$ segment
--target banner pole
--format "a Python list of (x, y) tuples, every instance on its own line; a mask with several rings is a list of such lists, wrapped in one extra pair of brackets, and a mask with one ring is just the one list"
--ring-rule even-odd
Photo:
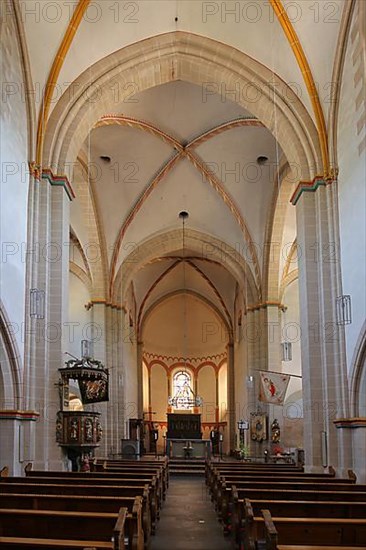
[(258, 372), (269, 373), (286, 375), (292, 377), (302, 378), (302, 376), (301, 375), (297, 375), (281, 372), (268, 370), (266, 371), (261, 370), (261, 371)]

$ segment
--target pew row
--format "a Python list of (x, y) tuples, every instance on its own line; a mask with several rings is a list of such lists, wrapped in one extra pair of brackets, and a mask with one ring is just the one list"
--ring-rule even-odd
[[(344, 519), (362, 519), (366, 524), (366, 502), (322, 501), (285, 501), (251, 500), (245, 499), (239, 508), (241, 513), (232, 521), (238, 526), (234, 531), (234, 541), (237, 548), (252, 547), (255, 541), (253, 538), (260, 536), (257, 532), (253, 534), (252, 527), (253, 518), (260, 516), (263, 509), (267, 509), (270, 513), (272, 517), (289, 519), (304, 518), (311, 518), (316, 524), (315, 520), (320, 519), (331, 522), (333, 526), (339, 522), (341, 524)], [(299, 542), (309, 542), (306, 536)]]
[(161, 474), (157, 473), (151, 473), (125, 472), (121, 473), (117, 472), (113, 474), (109, 472), (87, 472), (51, 471), (46, 472), (40, 471), (32, 471), (26, 469), (26, 478), (21, 478), (29, 482), (33, 482), (35, 478), (38, 483), (49, 480), (54, 484), (58, 478), (60, 483), (69, 482), (83, 484), (86, 478), (89, 480), (93, 478), (93, 484), (98, 483), (103, 483), (103, 485), (112, 484), (112, 485), (121, 484), (125, 486), (130, 485), (134, 485), (149, 484), (153, 494), (153, 499), (156, 503), (156, 517), (159, 518), (164, 495), (163, 494), (163, 486)]
[(159, 462), (135, 461), (131, 462), (123, 461), (105, 461), (101, 462), (95, 461), (91, 463), (91, 472), (117, 473), (129, 471), (131, 473), (137, 471), (139, 472), (144, 471), (148, 472), (152, 471), (161, 476), (163, 487), (163, 496), (165, 500), (166, 491), (169, 486), (169, 473), (168, 462)]
[(126, 532), (126, 524), (127, 512), (126, 508), (121, 508), (117, 514), (93, 513), (41, 510), (5, 509), (0, 508), (0, 547), (5, 550), (9, 548), (17, 549), (26, 548), (30, 550), (61, 548), (65, 549), (88, 548), (122, 550), (129, 548), (136, 550), (142, 550), (143, 544), (139, 533)]
[(128, 466), (134, 467), (149, 466), (160, 468), (162, 470), (165, 480), (167, 489), (169, 485), (169, 458), (166, 456), (153, 459), (132, 460), (128, 459), (114, 459), (114, 460), (102, 458), (95, 458), (91, 463), (91, 470), (98, 471), (100, 470), (102, 465), (102, 470), (108, 470), (112, 468), (118, 468)]
[(254, 550), (257, 546), (255, 541), (265, 540), (265, 546), (266, 550), (278, 550), (278, 545), (300, 545), (305, 542), (311, 545), (327, 545), (344, 547), (348, 549), (351, 545), (357, 548), (364, 548), (366, 544), (366, 519), (346, 518), (308, 518), (276, 517), (272, 516), (269, 510), (262, 510), (262, 517), (251, 517), (246, 524), (246, 540), (245, 547), (250, 550)]
[(159, 468), (131, 468), (125, 467), (125, 468), (112, 471), (90, 472), (74, 472), (33, 470), (30, 462), (25, 468), (26, 477), (71, 477), (80, 478), (80, 476), (84, 476), (93, 477), (93, 479), (124, 478), (139, 480), (142, 478), (147, 479), (151, 479), (156, 478), (157, 491), (159, 492), (160, 500), (165, 500), (166, 486), (164, 479), (163, 471)]
[[(136, 496), (126, 497), (116, 497), (55, 494), (19, 493), (8, 492), (10, 493), (0, 493), (0, 508), (59, 511), (81, 512), (106, 513), (113, 513), (117, 514), (121, 508), (126, 508), (127, 512), (127, 516), (126, 521), (127, 531), (133, 533), (140, 530), (140, 525), (143, 532), (145, 546), (148, 547), (151, 532), (150, 525), (151, 526), (148, 508), (144, 509), (141, 497)], [(144, 526), (148, 531), (148, 536), (145, 536)]]
[(280, 500), (286, 501), (287, 500), (323, 501), (366, 502), (366, 491), (347, 491), (342, 484), (342, 490), (338, 490), (338, 486), (335, 488), (324, 488), (320, 489), (317, 484), (303, 484), (303, 487), (293, 488), (288, 484), (285, 488), (273, 482), (269, 489), (253, 483), (250, 487), (233, 485), (228, 487), (223, 482), (221, 498), (218, 504), (218, 511), (219, 519), (223, 522), (224, 533), (228, 533), (230, 529), (231, 517), (233, 515), (238, 514), (239, 501), (243, 501), (247, 498), (250, 500), (260, 500), (264, 499), (277, 501)]
[[(151, 534), (155, 534), (155, 523), (152, 518), (152, 514), (147, 490), (147, 486), (143, 487), (127, 487), (111, 485), (73, 485), (69, 483), (64, 484), (32, 483), (6, 483), (2, 481), (0, 485), (0, 502), (13, 501), (23, 499), (24, 503), (28, 503), (30, 508), (43, 508), (39, 503), (43, 499), (44, 503), (48, 497), (48, 504), (52, 510), (81, 510), (87, 512), (101, 511), (106, 512), (117, 512), (120, 507), (126, 507), (129, 513), (127, 518), (128, 522), (135, 521), (134, 515), (130, 515), (134, 510), (138, 516), (136, 521), (137, 525), (142, 525), (145, 543), (147, 547)], [(137, 498), (141, 498), (141, 508), (133, 508)], [(20, 503), (13, 508), (24, 508)], [(8, 507), (6, 503), (3, 508)]]
[(286, 489), (285, 485), (291, 484), (291, 488), (303, 487), (303, 484), (316, 484), (319, 490), (326, 487), (331, 489), (340, 486), (338, 490), (342, 490), (346, 487), (348, 491), (352, 485), (352, 490), (362, 490), (360, 485), (356, 486), (353, 479), (339, 478), (331, 477), (327, 478), (301, 474), (297, 476), (289, 476), (281, 475), (271, 476), (251, 474), (244, 475), (242, 474), (227, 474), (223, 475), (215, 473), (210, 487), (211, 499), (217, 504), (220, 500), (224, 486), (230, 487), (234, 484), (239, 487), (250, 486), (255, 483), (258, 487), (261, 483), (263, 488), (270, 487), (272, 483), (276, 483), (276, 486), (281, 486)]

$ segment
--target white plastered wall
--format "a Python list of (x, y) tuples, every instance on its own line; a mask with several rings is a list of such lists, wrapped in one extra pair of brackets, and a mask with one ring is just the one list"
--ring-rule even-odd
[(0, 72), (3, 85), (0, 115), (0, 159), (2, 174), (0, 192), (0, 230), (2, 246), (1, 257), (0, 294), (19, 349), (22, 362), (24, 353), (25, 280), (26, 266), (25, 257), (27, 234), (28, 185), (29, 179), (28, 166), (27, 113), (25, 97), (19, 92), (24, 89), (21, 57), (16, 37), (17, 33), (13, 17), (8, 15), (1, 22), (1, 39)]
[(365, 319), (366, 307), (366, 263), (365, 259), (366, 241), (365, 210), (366, 198), (365, 119), (360, 126), (362, 115), (362, 108), (365, 115), (364, 78), (357, 79), (357, 72), (362, 71), (362, 53), (365, 60), (365, 50), (358, 50), (362, 39), (357, 31), (357, 9), (355, 15), (352, 25), (346, 52), (340, 98), (338, 125), (339, 201), (340, 236), (343, 294), (351, 294), (352, 306), (352, 324), (345, 326), (347, 363), (349, 370), (357, 341)]
[(91, 328), (91, 313), (84, 306), (90, 302), (90, 294), (84, 283), (74, 274), (70, 272), (69, 287), (69, 329), (67, 333), (67, 340), (65, 343), (67, 347), (66, 351), (77, 357), (81, 357), (81, 340), (90, 340)]

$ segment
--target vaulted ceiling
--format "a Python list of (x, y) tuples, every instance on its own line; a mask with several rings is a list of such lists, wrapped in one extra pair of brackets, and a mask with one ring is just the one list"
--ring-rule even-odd
[[(188, 211), (187, 228), (214, 239), (238, 255), (238, 263), (247, 264), (259, 289), (265, 274), (265, 243), (269, 236), (274, 204), (280, 182), (279, 167), (285, 160), (281, 148), (270, 131), (238, 102), (238, 95), (249, 91), (217, 84), (205, 88), (184, 80), (177, 80), (142, 91), (132, 82), (128, 83), (128, 96), (122, 103), (117, 92), (112, 112), (95, 117), (91, 100), (89, 112), (91, 130), (80, 154), (90, 167), (89, 173), (74, 172), (76, 197), (71, 206), (71, 224), (73, 233), (83, 249), (96, 234), (103, 249), (105, 299), (120, 267), (149, 239), (181, 229), (180, 211)], [(210, 38), (243, 52), (269, 69), (289, 85), (301, 101), (315, 124), (319, 127), (319, 108), (325, 120), (328, 116), (330, 89), (334, 58), (344, 3), (340, 0), (332, 2), (248, 1), (226, 3), (191, 0), (139, 0), (131, 2), (104, 0), (98, 3), (81, 0), (77, 3), (44, 4), (31, 0), (25, 0), (19, 3), (25, 30), (39, 119), (45, 123), (63, 93), (69, 92), (71, 83), (101, 59), (125, 47), (150, 37), (179, 30)], [(155, 303), (184, 289), (200, 296), (218, 310), (224, 322), (232, 323), (238, 284), (245, 288), (244, 277), (234, 277), (225, 262), (225, 250), (221, 258), (189, 249), (179, 245), (167, 254), (163, 244), (154, 257), (139, 265), (133, 276), (133, 291), (136, 302), (136, 314), (139, 322)], [(289, 204), (285, 210), (281, 245), (293, 242), (296, 236), (294, 208)], [(89, 195), (89, 210), (94, 213), (94, 230), (86, 221), (83, 191), (87, 187)], [(318, 109), (314, 109), (314, 89), (309, 94), (309, 73), (317, 91)], [(42, 103), (42, 89), (47, 84), (53, 95)], [(286, 10), (290, 26), (281, 21), (281, 4)], [(280, 258), (280, 272), (285, 268), (285, 260)], [(88, 276), (93, 280), (93, 265)]]

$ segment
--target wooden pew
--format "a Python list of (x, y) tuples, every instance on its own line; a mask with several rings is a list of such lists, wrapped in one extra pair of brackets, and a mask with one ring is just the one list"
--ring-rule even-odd
[(127, 466), (138, 467), (141, 465), (147, 465), (155, 467), (161, 468), (165, 477), (166, 487), (170, 486), (169, 485), (169, 459), (166, 455), (165, 457), (159, 457), (155, 459), (147, 459), (143, 458), (139, 460), (121, 459), (113, 459), (115, 460), (108, 459), (96, 458), (91, 464), (91, 469), (95, 468), (97, 470), (101, 464), (105, 469), (116, 468)]
[(267, 488), (275, 483), (277, 488), (304, 489), (308, 488), (304, 485), (310, 486), (316, 484), (317, 490), (345, 490), (366, 491), (366, 486), (360, 485), (355, 485), (354, 479), (336, 478), (322, 478), (304, 474), (300, 476), (275, 476), (269, 477), (263, 476), (221, 475), (215, 476), (211, 492), (212, 498), (216, 503), (220, 501), (223, 490), (223, 486), (229, 487), (235, 484), (236, 488), (249, 487)]
[(31, 463), (26, 466), (25, 471), (26, 477), (74, 477), (78, 478), (83, 475), (87, 475), (96, 479), (121, 478), (135, 479), (138, 480), (142, 478), (147, 479), (151, 479), (156, 478), (157, 491), (159, 492), (161, 503), (165, 498), (166, 484), (165, 484), (162, 470), (153, 468), (143, 468), (133, 469), (125, 468), (117, 471), (87, 472), (86, 473), (80, 472), (51, 471), (35, 470), (32, 469), (32, 465)]
[(43, 478), (47, 483), (47, 479), (52, 479), (52, 483), (56, 483), (56, 479), (60, 479), (62, 484), (65, 481), (75, 483), (84, 483), (85, 477), (89, 480), (93, 479), (93, 485), (96, 482), (102, 482), (107, 485), (108, 484), (139, 485), (148, 483), (151, 487), (154, 494), (154, 499), (157, 504), (156, 509), (156, 517), (159, 518), (160, 514), (160, 510), (163, 500), (163, 491), (162, 476), (157, 473), (144, 473), (140, 475), (138, 472), (126, 472), (121, 473), (117, 472), (113, 474), (110, 472), (89, 472), (49, 471), (33, 471), (25, 469), (26, 477), (26, 482), (32, 482), (35, 478), (39, 483)]
[[(246, 499), (240, 508), (243, 512), (242, 516), (238, 519), (239, 532), (237, 531), (234, 538), (237, 548), (252, 546), (254, 541), (249, 539), (254, 537), (253, 533), (250, 533), (251, 528), (251, 523), (254, 517), (260, 517), (263, 507), (268, 508), (272, 517), (297, 518), (303, 518), (322, 519), (330, 521), (348, 519), (364, 519), (366, 523), (366, 503), (319, 501), (250, 501)], [(305, 538), (303, 542), (308, 542)]]
[[(332, 500), (355, 501), (366, 502), (366, 487), (360, 485), (311, 482), (297, 483), (293, 484), (290, 482), (276, 482), (274, 479), (271, 484), (251, 481), (247, 483), (234, 483), (228, 484), (224, 481), (221, 483), (217, 499), (216, 506), (220, 520), (222, 520), (224, 527), (224, 532), (228, 533), (230, 514), (237, 505), (238, 500), (251, 499), (259, 499), (263, 498), (271, 500)], [(315, 497), (312, 493), (316, 493)]]
[(161, 462), (133, 461), (113, 461), (115, 462), (109, 461), (100, 462), (95, 460), (91, 465), (91, 471), (100, 472), (117, 472), (128, 471), (132, 472), (136, 471), (144, 471), (151, 470), (161, 475), (163, 484), (163, 495), (165, 499), (166, 490), (169, 486), (169, 473), (168, 462), (163, 461)]
[[(273, 478), (284, 477), (291, 479), (299, 477), (303, 478), (304, 477), (319, 478), (327, 480), (331, 478), (335, 480), (335, 470), (331, 467), (329, 468), (329, 472), (319, 473), (306, 473), (297, 470), (291, 471), (287, 471), (283, 469), (272, 468), (264, 469), (266, 468), (254, 469), (245, 468), (217, 467), (213, 467), (213, 466), (207, 469), (206, 482), (211, 489), (213, 487), (217, 478), (221, 476), (225, 477), (242, 476), (248, 477), (253, 476), (257, 478), (266, 478), (270, 477)], [(356, 482), (356, 476), (350, 469), (348, 481)]]
[[(340, 546), (306, 545), (277, 545), (277, 550), (345, 550), (345, 548)], [(351, 546), (347, 546), (347, 550), (366, 550), (366, 546), (359, 547)]]
[(147, 547), (149, 543), (151, 532), (151, 519), (149, 513), (149, 508), (143, 505), (142, 497), (138, 496), (123, 497), (119, 496), (95, 496), (92, 486), (87, 494), (83, 495), (64, 494), (31, 493), (0, 493), (0, 508), (7, 508), (22, 509), (70, 511), (114, 513), (118, 513), (120, 508), (126, 508), (128, 513), (126, 521), (127, 529), (131, 521), (135, 522), (134, 515), (142, 516), (137, 518), (137, 524), (142, 526), (145, 546)]
[(278, 544), (293, 544), (293, 545), (306, 543), (312, 545), (333, 545), (349, 548), (349, 546), (362, 547), (366, 546), (366, 519), (318, 518), (272, 517), (268, 510), (262, 510), (263, 517), (254, 517), (250, 519), (246, 525), (246, 532), (250, 538), (247, 544), (249, 548), (253, 548), (254, 541), (265, 538), (266, 544), (266, 550), (277, 550)]
[[(117, 485), (109, 485), (105, 486), (100, 484), (96, 485), (90, 484), (80, 485), (68, 483), (63, 484), (59, 483), (52, 484), (46, 483), (28, 483), (0, 482), (0, 502), (4, 501), (4, 495), (8, 495), (10, 500), (12, 499), (11, 495), (24, 495), (24, 502), (31, 502), (33, 498), (37, 503), (39, 503), (42, 496), (48, 496), (50, 501), (55, 497), (59, 497), (59, 502), (54, 502), (52, 509), (68, 509), (69, 505), (71, 510), (96, 511), (117, 512), (120, 507), (126, 507), (131, 514), (137, 495), (142, 499), (141, 516), (142, 514), (141, 522), (143, 527), (145, 544), (147, 547), (151, 534), (155, 534), (156, 526), (156, 517), (154, 517), (155, 512), (151, 509), (150, 504), (148, 490), (148, 486), (136, 487), (125, 487)], [(31, 508), (43, 508), (39, 504), (28, 506)], [(22, 504), (16, 505), (14, 504), (13, 508), (23, 508)], [(68, 499), (73, 499), (73, 503), (68, 503)], [(61, 508), (64, 502), (65, 507)], [(5, 503), (4, 508), (8, 507)], [(104, 507), (101, 508), (102, 503)]]
[(269, 476), (262, 474), (235, 474), (231, 473), (214, 472), (210, 488), (211, 495), (211, 499), (217, 502), (221, 495), (221, 486), (225, 481), (227, 486), (234, 484), (237, 485), (253, 482), (260, 482), (267, 485), (274, 482), (279, 483), (290, 483), (294, 486), (298, 483), (327, 483), (332, 482), (332, 484), (355, 484), (355, 478), (335, 478), (329, 474), (325, 474), (326, 477), (314, 476), (310, 474), (301, 474), (288, 476), (283, 474)]
[(53, 539), (49, 539), (14, 537), (0, 537), (0, 546), (1, 550), (63, 550), (114, 550), (114, 542), (90, 541), (67, 540)]
[(260, 470), (264, 470), (266, 471), (271, 470), (291, 472), (292, 471), (304, 471), (303, 466), (299, 466), (294, 464), (284, 464), (262, 463), (251, 462), (249, 463), (238, 461), (226, 461), (228, 460), (221, 461), (206, 459), (205, 465), (207, 469), (218, 468), (229, 468), (233, 470), (236, 469), (247, 469), (259, 471)]
[(242, 507), (246, 498), (252, 501), (259, 500), (275, 502), (284, 501), (290, 501), (289, 506), (291, 506), (291, 502), (296, 501), (330, 502), (329, 507), (332, 503), (342, 502), (361, 503), (361, 507), (366, 501), (366, 492), (328, 491), (307, 490), (303, 491), (291, 490), (277, 490), (274, 486), (269, 489), (243, 489), (239, 490), (234, 486), (231, 488), (226, 488), (226, 496), (221, 510), (224, 533), (228, 534), (231, 530), (235, 539), (238, 540), (238, 531), (241, 531), (243, 527), (241, 521), (243, 513)]
[[(238, 466), (224, 463), (217, 464), (209, 463), (206, 470), (207, 479), (213, 499), (224, 522), (224, 529), (226, 533), (232, 528), (236, 547), (242, 547), (243, 519), (242, 507), (237, 505), (243, 504), (242, 498), (250, 492), (252, 497), (257, 491), (257, 501), (263, 500), (263, 506), (267, 507), (269, 502), (274, 501), (272, 514), (278, 512), (278, 516), (292, 516), (292, 508), (296, 516), (313, 517), (321, 519), (329, 519), (320, 516), (327, 516), (327, 512), (337, 500), (343, 502), (338, 504), (331, 517), (337, 515), (339, 519), (365, 519), (366, 511), (364, 503), (366, 499), (366, 486), (355, 485), (356, 477), (353, 472), (349, 471), (349, 479), (341, 479), (335, 478), (335, 472), (331, 467), (329, 472), (314, 475), (294, 470), (274, 469), (272, 465), (268, 465), (268, 469), (264, 467), (252, 468), (247, 464)], [(319, 503), (320, 492), (324, 492), (323, 498), (331, 500), (325, 505)], [(272, 490), (269, 496), (265, 494), (269, 486)], [(298, 502), (291, 506), (296, 500), (305, 500), (305, 504)], [(299, 492), (304, 493), (304, 497), (299, 496)], [(287, 502), (290, 496), (292, 502)], [(358, 505), (352, 501), (359, 501)]]
[(262, 509), (269, 509), (273, 516), (311, 517), (344, 518), (366, 518), (366, 502), (340, 501), (304, 501), (274, 500), (260, 500), (258, 499), (252, 500), (244, 499), (245, 506), (251, 506), (255, 516), (259, 516)]
[(262, 462), (244, 462), (237, 460), (223, 460), (207, 459), (207, 465), (223, 465), (233, 467), (247, 467), (266, 468), (271, 467), (278, 468), (282, 468), (290, 470), (303, 470), (303, 467), (295, 464), (278, 464)]
[[(127, 515), (127, 509), (121, 508), (118, 514), (110, 514), (40, 510), (22, 510), (10, 509), (0, 509), (0, 545), (2, 549), (11, 548), (28, 548), (28, 550), (35, 550), (39, 548), (61, 548), (66, 549), (87, 548), (122, 550), (126, 549), (125, 542), (126, 535), (129, 540), (129, 547), (138, 550), (142, 550), (141, 541), (137, 539), (138, 533), (125, 533), (125, 522)], [(76, 541), (82, 543), (77, 545)]]
[[(277, 474), (281, 472), (291, 475), (292, 473), (297, 474), (303, 472), (303, 468), (298, 466), (290, 465), (257, 464), (253, 463), (229, 462), (228, 461), (220, 462), (210, 460), (206, 460), (205, 465), (205, 472), (206, 482), (209, 486), (212, 475), (215, 471), (222, 472), (226, 471), (229, 472), (245, 472), (254, 474), (263, 472), (268, 475)], [(330, 475), (335, 475), (334, 469)], [(317, 475), (323, 475), (322, 473)]]

